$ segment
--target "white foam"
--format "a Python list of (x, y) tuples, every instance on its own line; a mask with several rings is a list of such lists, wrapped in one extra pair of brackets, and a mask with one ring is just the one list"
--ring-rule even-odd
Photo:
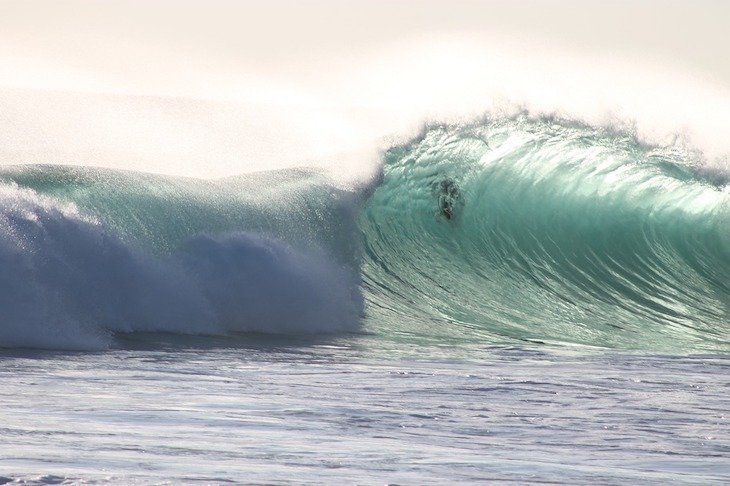
[(234, 331), (299, 334), (351, 330), (357, 327), (362, 304), (355, 275), (331, 262), (326, 255), (311, 251), (300, 251), (280, 241), (253, 234), (237, 233), (217, 237), (199, 236), (178, 252), (167, 257), (156, 257), (123, 241), (99, 221), (81, 214), (76, 208), (13, 185), (1, 185), (0, 190), (0, 326), (0, 347), (30, 347), (60, 349), (97, 349), (109, 346), (116, 332), (153, 331), (196, 334), (222, 334)]

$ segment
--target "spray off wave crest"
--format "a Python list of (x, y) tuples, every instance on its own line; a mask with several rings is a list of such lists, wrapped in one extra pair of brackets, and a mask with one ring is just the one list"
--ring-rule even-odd
[(554, 119), (518, 115), (464, 124), (431, 126), (413, 141), (386, 151), (380, 178), (361, 187), (342, 189), (317, 170), (274, 171), (211, 181), (83, 168), (30, 166), (2, 170), (0, 254), (3, 319), (0, 336), (2, 347), (103, 348), (112, 345), (117, 334), (142, 331), (224, 335), (232, 332), (305, 333), (368, 331), (385, 339), (454, 346), (494, 343), (543, 342), (660, 350), (726, 350), (730, 303), (730, 196), (727, 171), (705, 167), (697, 154), (679, 147), (648, 147), (632, 135)]

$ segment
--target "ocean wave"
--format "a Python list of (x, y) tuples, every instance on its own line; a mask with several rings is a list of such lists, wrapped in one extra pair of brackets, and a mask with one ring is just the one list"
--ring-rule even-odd
[(414, 140), (386, 151), (380, 177), (355, 188), (341, 188), (317, 170), (274, 171), (212, 181), (84, 168), (29, 166), (5, 168), (0, 174), (0, 346), (87, 349), (108, 348), (120, 333), (141, 332), (225, 335), (234, 331), (293, 334), (368, 330), (379, 336), (442, 344), (513, 342), (540, 342), (662, 350), (728, 349), (727, 327), (730, 320), (730, 196), (726, 171), (706, 168), (699, 154), (680, 146), (658, 147), (643, 144), (630, 134), (554, 119), (521, 115), (457, 125), (432, 125)]
[(521, 116), (462, 125), (429, 127), (417, 140), (390, 150), (385, 156), (384, 181), (375, 193), (361, 219), (367, 256), (363, 272), (370, 313), (398, 325), (399, 331), (415, 335), (430, 334), (440, 339), (507, 340), (572, 343), (628, 348), (726, 347), (730, 305), (730, 247), (727, 178), (717, 172), (705, 172), (698, 154), (680, 147), (661, 148), (642, 145), (632, 135), (554, 119)]

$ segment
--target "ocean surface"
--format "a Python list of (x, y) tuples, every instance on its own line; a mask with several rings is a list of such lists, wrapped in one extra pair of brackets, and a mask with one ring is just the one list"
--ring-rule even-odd
[(316, 169), (289, 169), (207, 180), (81, 167), (30, 165), (0, 167), (0, 375), (0, 483), (37, 484), (324, 483), (397, 484), (492, 482), (602, 484), (728, 483), (730, 477), (730, 175), (682, 144), (663, 147), (646, 144), (630, 133), (558, 119), (520, 114), (459, 124), (429, 125), (413, 141), (387, 149), (374, 179), (345, 184)]

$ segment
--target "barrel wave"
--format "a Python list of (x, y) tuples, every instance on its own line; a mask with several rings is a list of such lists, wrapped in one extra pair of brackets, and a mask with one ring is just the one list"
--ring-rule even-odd
[(630, 134), (558, 120), (520, 115), (457, 125), (431, 125), (417, 139), (385, 151), (380, 177), (356, 187), (341, 187), (319, 171), (294, 169), (209, 181), (86, 168), (38, 166), (5, 167), (0, 173), (1, 346), (88, 349), (113, 347), (121, 334), (141, 332), (224, 335), (253, 332), (294, 335), (317, 333), (365, 333), (388, 342), (458, 347), (524, 342), (634, 349), (689, 351), (730, 350), (730, 195), (727, 172), (704, 165), (699, 155), (682, 147), (649, 147)]
[(418, 139), (386, 152), (383, 180), (361, 218), (366, 257), (363, 274), (370, 312), (377, 322), (388, 322), (389, 331), (434, 338), (445, 343), (523, 341), (571, 343), (609, 347), (667, 349), (727, 348), (730, 312), (730, 224), (726, 173), (705, 169), (698, 157), (686, 149), (643, 146), (633, 136), (557, 120), (520, 117), (458, 126), (433, 126)]

